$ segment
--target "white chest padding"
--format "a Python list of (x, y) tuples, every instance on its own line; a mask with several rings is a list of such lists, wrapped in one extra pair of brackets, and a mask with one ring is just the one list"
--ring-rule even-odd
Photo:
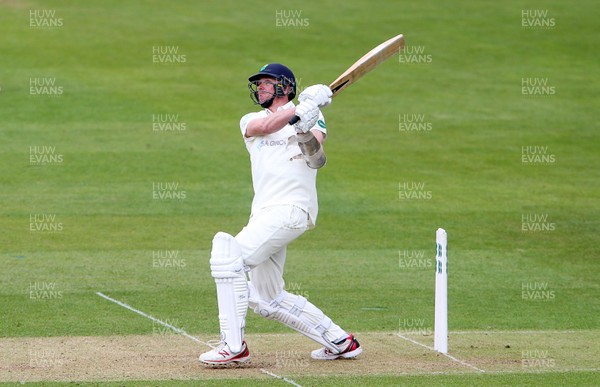
[(273, 319), (281, 322), (333, 351), (335, 353), (339, 353), (338, 349), (331, 341), (343, 334), (343, 331), (328, 317), (319, 309), (302, 296), (289, 293), (284, 290), (276, 299), (269, 303), (262, 300), (259, 296), (251, 282), (249, 282), (249, 304), (254, 312), (268, 319)]
[(223, 232), (218, 232), (213, 239), (210, 263), (211, 267), (211, 273), (216, 281), (221, 339), (227, 343), (232, 352), (236, 353), (241, 351), (244, 337), (245, 320), (248, 306), (248, 284), (241, 255), (241, 249), (233, 236)]

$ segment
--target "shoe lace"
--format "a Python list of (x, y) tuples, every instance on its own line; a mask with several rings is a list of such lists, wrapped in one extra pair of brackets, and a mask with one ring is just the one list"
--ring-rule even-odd
[(217, 352), (221, 350), (226, 344), (224, 341), (220, 340), (209, 340), (205, 343), (213, 349), (215, 349)]

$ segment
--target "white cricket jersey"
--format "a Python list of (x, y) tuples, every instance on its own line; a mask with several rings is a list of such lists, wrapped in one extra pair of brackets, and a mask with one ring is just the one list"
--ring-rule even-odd
[[(268, 108), (264, 110), (247, 114), (240, 119), (240, 127), (248, 151), (250, 155), (254, 195), (252, 206), (252, 214), (256, 214), (265, 208), (280, 205), (294, 205), (309, 213), (309, 226), (313, 227), (316, 223), (318, 208), (316, 181), (317, 170), (309, 168), (304, 159), (295, 137), (296, 132), (293, 126), (287, 125), (279, 131), (265, 136), (245, 137), (247, 125), (253, 119), (265, 117), (272, 113)], [(326, 134), (326, 129), (323, 115), (319, 112), (319, 122), (311, 129), (316, 129)], [(295, 107), (291, 101), (277, 110), (289, 109)]]

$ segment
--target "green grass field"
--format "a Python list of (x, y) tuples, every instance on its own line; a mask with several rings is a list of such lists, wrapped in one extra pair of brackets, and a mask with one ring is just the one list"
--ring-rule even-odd
[[(600, 334), (600, 140), (597, 107), (600, 94), (597, 5), (594, 1), (441, 2), (349, 1), (345, 2), (113, 1), (0, 0), (0, 193), (2, 198), (0, 244), (0, 382), (48, 385), (208, 385), (598, 385)], [(354, 361), (319, 363), (307, 359), (313, 343), (285, 327), (249, 313), (246, 331), (256, 365), (239, 369), (204, 369), (195, 359), (218, 334), (215, 287), (208, 266), (212, 236), (219, 230), (235, 234), (247, 223), (252, 197), (249, 158), (237, 127), (241, 116), (256, 109), (248, 98), (247, 77), (267, 62), (283, 62), (295, 71), (300, 87), (330, 82), (368, 50), (400, 32), (406, 36), (406, 48), (340, 95), (324, 112), (328, 125), (327, 166), (319, 172), (319, 225), (289, 247), (286, 269), (287, 290), (309, 298), (345, 329), (356, 333), (366, 352)], [(435, 230), (446, 228), (449, 242), (449, 358), (433, 352)], [(103, 297), (98, 292), (186, 332), (197, 342)]]

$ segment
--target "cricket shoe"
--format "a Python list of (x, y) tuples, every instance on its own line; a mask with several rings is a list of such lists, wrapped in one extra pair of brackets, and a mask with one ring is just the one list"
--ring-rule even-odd
[(332, 360), (340, 358), (344, 358), (346, 359), (353, 358), (357, 356), (362, 353), (362, 349), (358, 341), (354, 337), (351, 333), (347, 338), (338, 342), (332, 343), (337, 346), (340, 352), (336, 353), (325, 347), (311, 352), (311, 358), (318, 360)]
[[(244, 363), (250, 360), (249, 352), (245, 341), (243, 341), (241, 351), (237, 353), (233, 353), (230, 349), (226, 342), (221, 342), (211, 350), (200, 355), (199, 360), (204, 363), (212, 365), (226, 365), (234, 363)], [(210, 342), (208, 344), (212, 346)]]

